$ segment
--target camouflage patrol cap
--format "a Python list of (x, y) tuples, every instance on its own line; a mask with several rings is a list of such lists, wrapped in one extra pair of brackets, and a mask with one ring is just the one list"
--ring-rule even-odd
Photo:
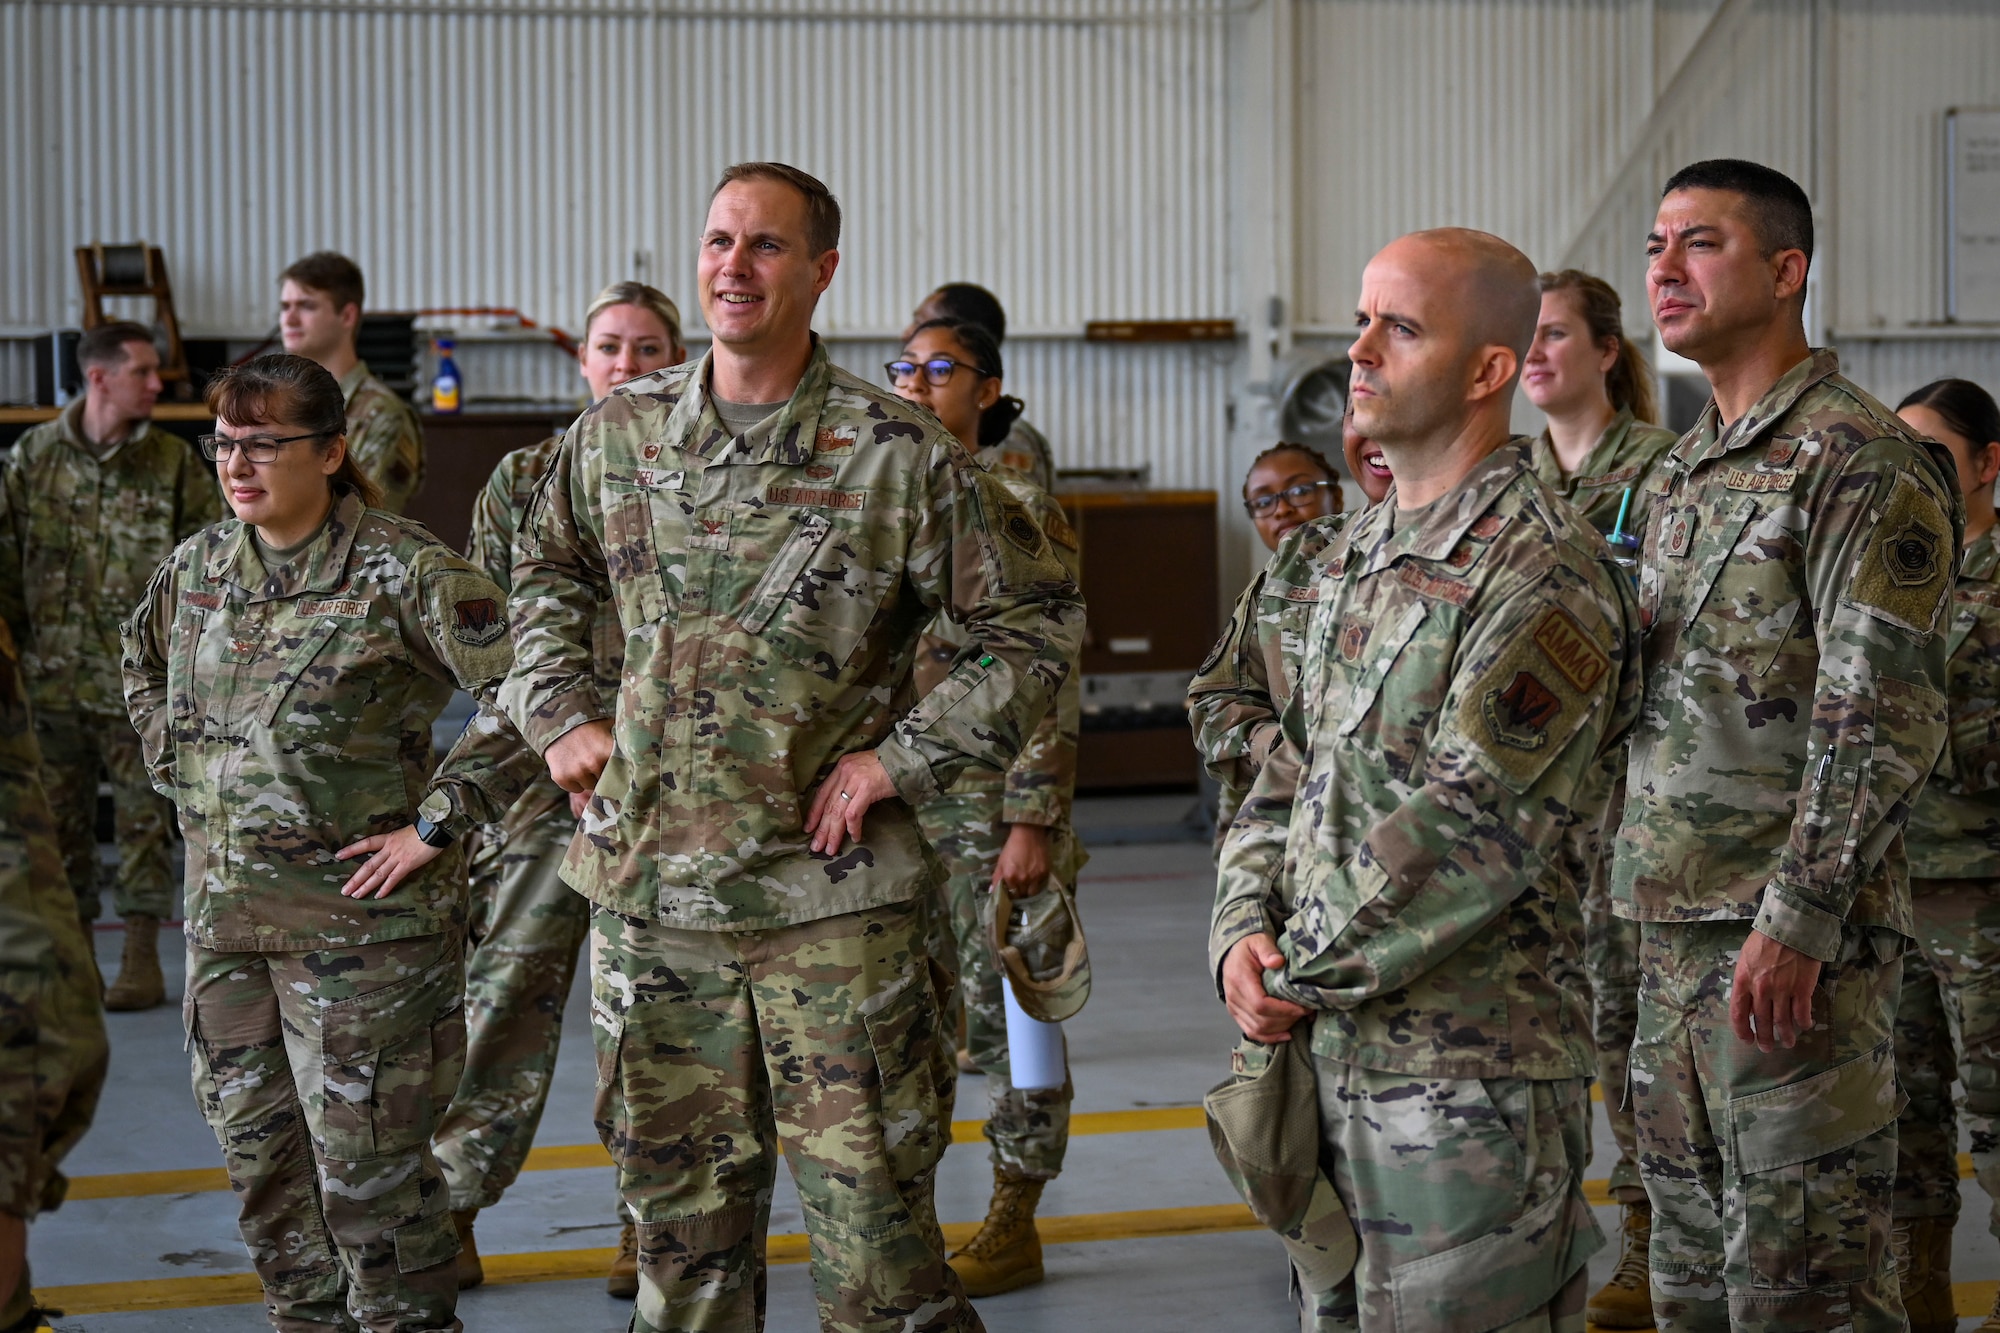
[(1018, 900), (1023, 921), (1014, 923), (1016, 901), (1001, 884), (994, 885), (990, 927), (994, 947), (1020, 1006), (1029, 1016), (1043, 1022), (1062, 1022), (1081, 1010), (1090, 993), (1091, 973), (1084, 933), (1071, 890), (1058, 876), (1050, 875), (1041, 893)]
[(1310, 1055), (1310, 1024), (1301, 1024), (1288, 1042), (1267, 1046), (1242, 1037), (1232, 1058), (1233, 1077), (1211, 1090), (1203, 1099), (1213, 1149), (1221, 1166), (1258, 1221), (1280, 1236), (1304, 1289), (1315, 1294), (1331, 1290), (1352, 1271), (1358, 1254), (1358, 1236), (1338, 1194), (1319, 1164), (1320, 1126), (1316, 1083)]

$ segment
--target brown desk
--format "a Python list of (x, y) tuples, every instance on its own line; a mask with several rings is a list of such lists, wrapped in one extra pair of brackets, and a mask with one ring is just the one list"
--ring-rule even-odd
[(408, 516), (426, 525), (437, 537), (462, 552), (469, 534), (473, 504), (500, 459), (508, 452), (538, 443), (573, 422), (578, 410), (567, 407), (515, 410), (471, 410), (451, 415), (420, 414), (425, 440), (425, 481), (409, 505)]
[(1218, 638), (1217, 495), (1213, 491), (1075, 490), (1057, 495), (1079, 537), (1082, 554), (1082, 585), (1088, 608), (1083, 660), (1086, 709), (1078, 757), (1078, 790), (1193, 786), (1199, 765), (1184, 709), (1184, 682), (1197, 670)]

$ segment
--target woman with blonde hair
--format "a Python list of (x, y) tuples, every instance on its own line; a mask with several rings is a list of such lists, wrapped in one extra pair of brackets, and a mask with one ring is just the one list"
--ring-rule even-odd
[[(1651, 373), (1640, 350), (1623, 332), (1620, 298), (1605, 280), (1574, 269), (1541, 275), (1542, 307), (1522, 376), (1525, 394), (1547, 416), (1548, 426), (1531, 444), (1531, 464), (1538, 475), (1629, 556), (1636, 550), (1646, 507), (1640, 501), (1645, 481), (1675, 441), (1675, 434), (1651, 424), (1657, 411)], [(1605, 1329), (1653, 1328), (1647, 1258), (1652, 1213), (1636, 1164), (1636, 1121), (1623, 1093), (1637, 1019), (1638, 923), (1615, 918), (1609, 903), (1611, 841), (1623, 804), (1623, 746), (1612, 760), (1606, 827), (1584, 841), (1585, 972), (1592, 992), (1594, 1034), (1603, 1106), (1620, 1151), (1609, 1177), (1610, 1195), (1624, 1208), (1621, 1255), (1611, 1279), (1587, 1304), (1588, 1319)]]
[[(466, 987), (467, 1048), (464, 1078), (436, 1133), (436, 1151), (451, 1190), (453, 1215), (461, 1240), (458, 1278), (461, 1289), (477, 1286), (485, 1277), (473, 1231), (478, 1211), (496, 1204), (522, 1170), (542, 1117), (556, 1062), (563, 1014), (588, 921), (588, 901), (563, 883), (558, 872), (576, 829), (577, 804), (542, 771), (499, 822), (479, 828), (468, 851), (471, 890)], [(620, 384), (685, 360), (679, 311), (666, 295), (639, 281), (622, 281), (604, 288), (586, 310), (578, 367), (595, 401)], [(503, 590), (510, 591), (514, 534), (563, 437), (559, 434), (503, 457), (475, 503), (467, 556)], [(601, 601), (594, 634), (596, 687), (607, 702), (615, 697), (623, 667), (623, 636), (609, 598)], [(629, 1299), (637, 1293), (637, 1238), (632, 1222), (625, 1218), (606, 1290)]]

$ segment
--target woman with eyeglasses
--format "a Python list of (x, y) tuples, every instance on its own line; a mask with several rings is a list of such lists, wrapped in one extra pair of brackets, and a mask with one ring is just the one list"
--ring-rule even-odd
[[(184, 541), (158, 570), (124, 630), (125, 695), (155, 786), (176, 804), (186, 843), (187, 978), (184, 1004), (197, 1098), (222, 1147), (240, 1222), (274, 1325), (455, 1331), (457, 1236), (430, 1137), (458, 1082), (463, 1054), (464, 869), (455, 841), (477, 822), (496, 820), (541, 766), (492, 703), (512, 660), (504, 593), (420, 526), (369, 506), (376, 490), (348, 455), (340, 385), (313, 360), (275, 354), (223, 371), (207, 389), (217, 429), (200, 440), (234, 515)], [(441, 764), (434, 761), (430, 728), (456, 686), (473, 692), (482, 707)]]
[[(563, 1014), (588, 921), (588, 901), (562, 881), (559, 874), (584, 798), (561, 791), (543, 770), (498, 824), (478, 828), (467, 847), (471, 887), (466, 990), (467, 1057), (459, 1090), (437, 1129), (435, 1150), (451, 1189), (453, 1214), (462, 1245), (458, 1260), (460, 1289), (479, 1286), (484, 1276), (473, 1227), (479, 1210), (496, 1205), (524, 1166), (543, 1113), (558, 1053)], [(663, 293), (642, 282), (624, 281), (605, 287), (587, 309), (578, 367), (594, 401), (618, 385), (686, 359), (678, 308)], [(510, 592), (514, 534), (563, 437), (558, 435), (503, 457), (475, 502), (467, 555), (501, 590)], [(612, 601), (601, 600), (594, 629), (596, 686), (603, 699), (615, 699), (623, 669), (624, 639)], [(620, 1241), (605, 1281), (609, 1294), (631, 1299), (638, 1291), (636, 1230), (620, 1203)]]
[[(1002, 973), (989, 936), (989, 889), (1001, 884), (1015, 900), (1040, 894), (1053, 874), (1073, 890), (1084, 855), (1070, 828), (1080, 716), (1080, 673), (1073, 662), (1055, 701), (1006, 774), (970, 768), (947, 792), (917, 810), (923, 835), (947, 867), (948, 918), (955, 938), (967, 1045), (961, 1056), (986, 1075), (994, 1191), (982, 1229), (949, 1260), (970, 1296), (990, 1296), (1042, 1281), (1045, 1269), (1033, 1216), (1046, 1183), (1059, 1174), (1067, 1147), (1072, 1086), (1036, 1091), (1015, 1089), (1009, 1080)], [(969, 451), (1005, 440), (1022, 404), (1004, 395), (1001, 353), (988, 330), (970, 321), (932, 320), (914, 328), (900, 357), (886, 366), (894, 392), (929, 409)], [(1055, 501), (1020, 473), (996, 467), (991, 472), (1021, 504), (1054, 547), (1072, 579), (1077, 575), (1076, 538)], [(920, 696), (941, 683), (964, 639), (948, 621), (938, 621), (919, 656), (915, 684)]]
[[(1189, 685), (1188, 705), (1198, 753), (1219, 788), (1214, 834), (1217, 851), (1278, 736), (1277, 720), (1297, 681), (1304, 620), (1312, 605), (1303, 599), (1345, 504), (1334, 465), (1316, 450), (1301, 444), (1279, 443), (1254, 458), (1242, 490), (1245, 509), (1272, 558), (1238, 597), (1225, 632)], [(1363, 477), (1357, 453), (1367, 442), (1350, 434), (1349, 461)]]

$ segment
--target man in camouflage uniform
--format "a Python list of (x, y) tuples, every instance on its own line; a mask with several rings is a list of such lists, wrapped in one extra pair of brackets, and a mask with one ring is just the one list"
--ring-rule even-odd
[(352, 259), (324, 250), (299, 259), (280, 275), (280, 331), (285, 350), (317, 361), (338, 379), (346, 405), (348, 450), (361, 470), (381, 492), (376, 506), (400, 515), (424, 483), (425, 455), (420, 423), (415, 410), (369, 370), (358, 354), (357, 341), (365, 294), (363, 272)]
[(124, 964), (104, 999), (113, 1010), (145, 1009), (166, 998), (158, 953), (159, 926), (176, 914), (179, 885), (170, 861), (169, 807), (151, 787), (121, 694), (118, 628), (155, 569), (180, 540), (223, 516), (212, 472), (185, 441), (152, 425), (149, 418), (161, 388), (152, 334), (137, 323), (113, 323), (87, 332), (77, 352), (89, 388), (57, 418), (24, 434), (0, 476), (0, 538), (22, 571), (28, 603), (21, 644), (43, 762), (42, 781), (55, 812), (65, 871), (82, 922), (93, 923), (102, 912), (96, 816), (99, 772), (110, 775), (119, 862), (113, 881), (113, 906), (126, 925)]
[(13, 631), (26, 625), (19, 567), (11, 544), (0, 543), (0, 1124), (8, 1128), (0, 1137), (0, 1333), (37, 1328), (26, 1261), (27, 1226), (39, 1213), (59, 1206), (67, 1186), (57, 1166), (90, 1125), (108, 1066), (108, 1051), (89, 939), (81, 927), (61, 864), (55, 821), (38, 777), (41, 764)]
[[(483, 825), (467, 847), (471, 897), (466, 976), (466, 1053), (464, 1074), (434, 1137), (435, 1151), (449, 1185), (462, 1247), (459, 1259), (461, 1287), (476, 1286), (484, 1277), (473, 1238), (476, 1212), (497, 1203), (521, 1171), (544, 1110), (559, 1047), (563, 1014), (588, 921), (588, 901), (561, 881), (559, 868), (577, 827), (570, 797), (543, 770), (496, 824)], [(467, 556), (503, 591), (512, 591), (513, 538), (535, 489), (547, 472), (561, 435), (504, 456), (475, 503)], [(616, 699), (622, 666), (623, 640), (613, 605), (600, 601), (592, 632), (596, 687), (602, 699)]]
[(1647, 671), (1644, 718), (1632, 734), (1628, 793), (1612, 877), (1615, 910), (1642, 923), (1640, 1013), (1631, 1066), (1642, 1172), (1654, 1212), (1651, 1252), (1653, 1307), (1659, 1329), (1902, 1329), (1906, 1322), (1888, 1244), (1899, 1110), (1890, 1026), (1912, 921), (1901, 823), (1945, 741), (1946, 612), (1962, 523), (1947, 460), (1839, 374), (1833, 353), (1808, 348), (1801, 318), (1812, 240), (1809, 202), (1791, 180), (1758, 164), (1724, 160), (1689, 166), (1668, 182), (1648, 243), (1651, 308), (1665, 346), (1702, 364), (1716, 396), (1652, 478), (1639, 577)]
[[(1628, 1065), (1638, 1018), (1639, 927), (1612, 911), (1610, 875), (1615, 834), (1624, 805), (1626, 754), (1622, 747), (1608, 756), (1606, 819), (1601, 825), (1583, 831), (1582, 859), (1588, 877), (1582, 903), (1585, 929), (1584, 978), (1589, 990), (1601, 1103), (1619, 1153), (1609, 1172), (1608, 1192), (1623, 1212), (1619, 1262), (1609, 1282), (1588, 1303), (1592, 1322), (1606, 1328), (1651, 1328), (1648, 1257), (1652, 1216), (1637, 1161), (1636, 1119), (1629, 1095)], [(1677, 437), (1673, 432), (1637, 419), (1631, 406), (1620, 406), (1574, 471), (1565, 471), (1548, 428), (1533, 439), (1529, 464), (1544, 483), (1570, 503), (1598, 531), (1628, 539), (1615, 553), (1628, 561), (1644, 529), (1643, 485)], [(1545, 297), (1556, 275), (1543, 275)]]
[[(1081, 599), (1034, 520), (923, 411), (833, 368), (809, 321), (837, 265), (838, 207), (819, 181), (780, 163), (731, 167), (713, 196), (698, 263), (702, 306), (716, 344), (702, 360), (627, 383), (578, 419), (520, 531), (513, 609), (518, 665), (506, 688), (510, 711), (566, 790), (592, 792), (563, 874), (592, 901), (592, 1013), (599, 1049), (602, 1134), (639, 1227), (641, 1284), (634, 1329), (755, 1326), (762, 1318), (764, 1240), (780, 1133), (803, 1207), (823, 1328), (928, 1333), (981, 1327), (945, 1259), (932, 1193), (955, 1076), (939, 1013), (949, 972), (925, 951), (937, 873), (908, 806), (934, 797), (971, 763), (1004, 768), (1034, 729), (1081, 643)], [(940, 606), (972, 630), (973, 644), (924, 703), (908, 711), (917, 634)], [(591, 683), (594, 588), (608, 581), (628, 644), (614, 725)]]
[[(1910, 1101), (1899, 1118), (1893, 1242), (1912, 1333), (1950, 1333), (1958, 1327), (1951, 1277), (1952, 1236), (1960, 1209), (1957, 1118), (1951, 1084), (1962, 1078), (1974, 1171), (1989, 1199), (2000, 1201), (2000, 944), (2000, 547), (1993, 494), (2000, 467), (2000, 444), (1983, 437), (2000, 434), (1990, 419), (1980, 435), (1961, 434), (1966, 423), (1939, 416), (1918, 393), (1898, 411), (1914, 429), (1947, 445), (1955, 465), (1966, 514), (1965, 543), (1947, 636), (1950, 728), (1944, 753), (1910, 814), (1908, 845), (1917, 948), (1905, 953), (1895, 1024), (1897, 1078)], [(2000, 1299), (1978, 1332), (2000, 1333)], [(1987, 1223), (2000, 1236), (2000, 1202), (1994, 1202)]]
[(1364, 275), (1353, 375), (1356, 425), (1383, 448), (1397, 481), (1388, 501), (1338, 525), (1316, 579), (1298, 689), (1282, 715), (1283, 734), (1224, 845), (1209, 956), (1232, 1014), (1250, 1042), (1310, 1041), (1319, 1091), (1321, 1161), (1360, 1237), (1358, 1265), (1328, 1289), (1300, 1291), (1305, 1329), (1582, 1330), (1587, 1259), (1604, 1241), (1582, 1192), (1592, 1054), (1581, 994), (1565, 985), (1582, 946), (1573, 830), (1602, 818), (1604, 756), (1637, 711), (1633, 594), (1598, 535), (1528, 470), (1526, 442), (1506, 436), (1513, 389), (1539, 307), (1533, 266), (1509, 245), (1482, 233), (1452, 229), (1406, 236), (1374, 257)]

